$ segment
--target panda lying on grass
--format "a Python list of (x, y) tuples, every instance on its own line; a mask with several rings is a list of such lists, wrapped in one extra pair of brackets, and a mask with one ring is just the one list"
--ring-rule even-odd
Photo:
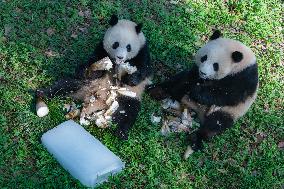
[(116, 135), (126, 140), (128, 136), (128, 131), (133, 125), (139, 112), (141, 99), (145, 86), (149, 84), (152, 69), (150, 62), (150, 57), (145, 36), (141, 30), (142, 25), (128, 20), (118, 20), (117, 16), (113, 15), (109, 22), (111, 26), (106, 32), (102, 41), (97, 47), (87, 64), (83, 64), (78, 67), (74, 78), (60, 80), (50, 87), (37, 90), (36, 94), (38, 98), (51, 98), (60, 95), (65, 95), (71, 97), (75, 100), (80, 100), (84, 102), (80, 120), (82, 124), (87, 124), (94, 118), (98, 126), (105, 127), (107, 121), (111, 121), (117, 125)]
[(258, 86), (258, 72), (256, 58), (252, 50), (247, 47), (243, 44), (237, 41), (220, 37), (220, 31), (215, 31), (211, 37), (209, 42), (198, 51), (195, 57), (196, 64), (189, 70), (179, 73), (170, 79), (159, 84), (154, 84), (148, 87), (147, 91), (153, 98), (161, 100), (170, 97), (180, 102), (185, 106), (197, 112), (201, 125), (199, 129), (194, 133), (190, 137), (191, 146), (188, 147), (185, 158), (194, 150), (202, 149), (202, 142), (209, 139), (215, 135), (219, 134), (226, 129), (231, 127), (235, 121), (245, 114), (256, 98)]

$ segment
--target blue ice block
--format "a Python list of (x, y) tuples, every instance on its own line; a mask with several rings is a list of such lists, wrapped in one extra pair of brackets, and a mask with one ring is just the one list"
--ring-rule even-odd
[(43, 134), (41, 140), (43, 144), (47, 149), (61, 165), (64, 169), (68, 171), (72, 176), (80, 181), (84, 185), (89, 187), (93, 187), (107, 180), (109, 176), (119, 172), (124, 168), (125, 164), (113, 153), (98, 140), (84, 129), (83, 127), (71, 120), (64, 122), (56, 127), (50, 130)]

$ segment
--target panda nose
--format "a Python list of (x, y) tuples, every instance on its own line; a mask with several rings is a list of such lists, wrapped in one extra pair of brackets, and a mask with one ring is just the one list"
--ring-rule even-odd
[(121, 56), (117, 56), (118, 59), (123, 59), (123, 57)]

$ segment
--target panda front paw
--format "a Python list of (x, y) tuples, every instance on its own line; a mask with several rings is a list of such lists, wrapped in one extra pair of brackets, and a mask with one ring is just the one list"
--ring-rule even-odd
[(199, 135), (198, 137), (198, 133), (192, 133), (189, 137), (190, 145), (192, 149), (192, 150), (197, 151), (201, 151), (203, 148), (203, 142), (201, 138), (200, 137)]
[(170, 95), (166, 95), (168, 94), (163, 90), (163, 88), (155, 84), (153, 84), (146, 87), (146, 93), (147, 93), (153, 98), (157, 100), (162, 100), (168, 97)]
[(35, 93), (35, 97), (38, 98), (43, 98), (44, 96), (44, 91), (40, 89), (36, 89)]
[(134, 74), (136, 73), (130, 75), (126, 75), (122, 80), (122, 82), (130, 86), (135, 86), (139, 84), (141, 80), (141, 76), (140, 78), (139, 74)]

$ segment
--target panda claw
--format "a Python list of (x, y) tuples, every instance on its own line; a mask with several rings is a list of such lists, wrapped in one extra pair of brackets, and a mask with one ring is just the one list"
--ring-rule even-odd
[(203, 145), (202, 141), (198, 136), (198, 134), (194, 133), (190, 135), (190, 139), (189, 139), (191, 147), (193, 151), (201, 151), (203, 149)]

